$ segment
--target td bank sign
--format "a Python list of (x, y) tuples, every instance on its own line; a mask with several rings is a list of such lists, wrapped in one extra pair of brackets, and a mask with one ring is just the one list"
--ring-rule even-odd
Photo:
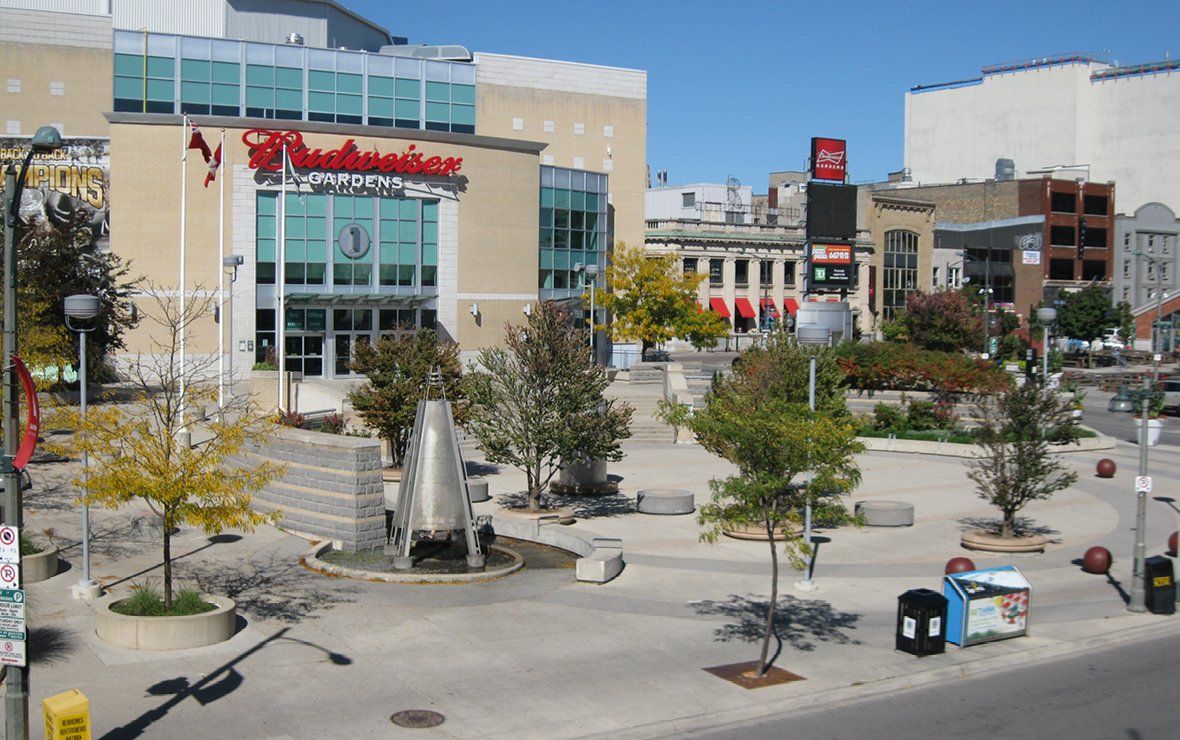
[(400, 153), (383, 153), (376, 149), (360, 151), (354, 139), (348, 138), (337, 149), (308, 148), (300, 132), (253, 129), (243, 133), (242, 140), (248, 150), (248, 166), (272, 180), (282, 176), (285, 149), (290, 174), (316, 191), (358, 193), (392, 193), (404, 190), (407, 181), (415, 181), (448, 189), (456, 188), (463, 161), (461, 157), (443, 156), (420, 151), (413, 143)]

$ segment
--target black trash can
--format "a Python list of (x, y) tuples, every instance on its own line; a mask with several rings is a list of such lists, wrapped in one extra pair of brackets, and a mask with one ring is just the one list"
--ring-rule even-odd
[(1146, 559), (1144, 572), (1145, 584), (1145, 600), (1147, 609), (1152, 613), (1159, 614), (1173, 614), (1175, 610), (1175, 586), (1173, 566), (1171, 559), (1163, 556), (1154, 556)]
[(898, 609), (896, 639), (896, 649), (919, 656), (937, 654), (945, 652), (945, 626), (948, 601), (943, 595), (935, 591), (925, 588), (909, 590), (898, 597)]

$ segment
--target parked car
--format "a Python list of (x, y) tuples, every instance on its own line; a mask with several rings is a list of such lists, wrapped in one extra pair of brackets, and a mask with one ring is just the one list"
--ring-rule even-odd
[(1177, 413), (1180, 409), (1180, 377), (1174, 378), (1166, 378), (1161, 381), (1161, 389), (1164, 394), (1164, 408), (1169, 413)]

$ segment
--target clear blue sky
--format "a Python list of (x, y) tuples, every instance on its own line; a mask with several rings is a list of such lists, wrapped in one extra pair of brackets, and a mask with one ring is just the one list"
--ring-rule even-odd
[(653, 170), (668, 169), (670, 183), (723, 182), (730, 175), (764, 193), (770, 171), (801, 168), (813, 134), (848, 138), (850, 172), (854, 181), (880, 179), (902, 165), (904, 94), (911, 86), (976, 77), (982, 65), (1075, 51), (1103, 52), (1124, 65), (1180, 57), (1180, 0), (1121, 2), (1061, 1), (909, 2), (763, 2), (615, 0), (502, 0), (432, 2), (428, 0), (343, 0), (344, 4), (415, 43), (459, 43), (473, 50), (636, 68), (648, 71), (648, 160)]

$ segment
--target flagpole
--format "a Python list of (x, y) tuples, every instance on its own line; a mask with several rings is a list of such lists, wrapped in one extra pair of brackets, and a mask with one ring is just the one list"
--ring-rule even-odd
[[(224, 373), (225, 341), (224, 310), (225, 306), (224, 285), (225, 278), (224, 257), (224, 218), (225, 176), (223, 172), (219, 184), (218, 255), (217, 268), (218, 282), (218, 377), (219, 381), (218, 392), (218, 409), (224, 408), (225, 398), (225, 377)], [(225, 129), (222, 128), (218, 153), (224, 157)], [(231, 328), (231, 345), (232, 343), (232, 326)], [(230, 380), (232, 390), (232, 377)]]
[(277, 339), (276, 346), (278, 370), (278, 397), (277, 402), (280, 413), (287, 410), (284, 394), (285, 384), (285, 313), (284, 309), (285, 299), (285, 240), (286, 192), (288, 160), (286, 141), (282, 141), (282, 166), (281, 187), (279, 203), (279, 216), (277, 262), (277, 284), (276, 333)]
[(180, 308), (178, 332), (180, 361), (179, 405), (180, 431), (182, 435), (187, 433), (186, 381), (186, 216), (188, 130), (189, 124), (187, 116), (182, 116), (182, 157), (180, 209), (179, 278), (179, 294)]

